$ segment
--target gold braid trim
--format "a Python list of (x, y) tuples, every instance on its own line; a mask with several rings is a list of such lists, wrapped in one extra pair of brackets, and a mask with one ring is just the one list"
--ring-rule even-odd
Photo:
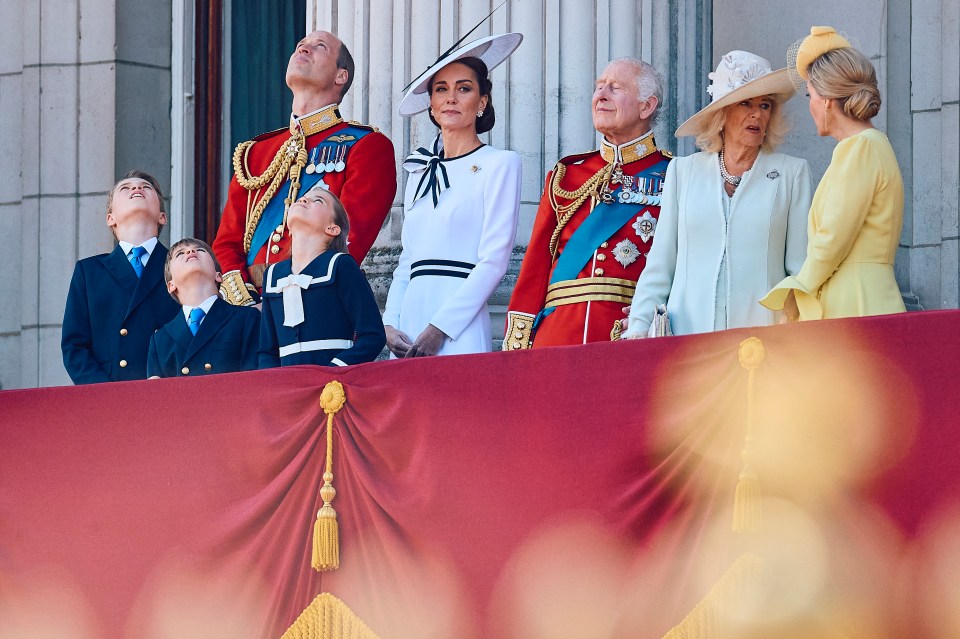
[[(563, 189), (560, 185), (566, 173), (566, 166), (559, 162), (555, 167), (549, 191), (550, 201), (557, 215), (557, 224), (551, 236), (549, 247), (551, 255), (555, 257), (560, 233), (582, 204), (591, 196), (599, 198), (602, 190), (609, 181), (613, 171), (613, 164), (606, 165), (574, 191)], [(557, 202), (556, 197), (572, 200), (569, 204), (561, 205)]]
[(329, 593), (322, 593), (315, 598), (283, 635), (281, 639), (377, 639), (377, 635), (341, 600)]
[(257, 201), (253, 209), (247, 217), (243, 243), (245, 252), (250, 251), (254, 234), (264, 210), (289, 174), (291, 182), (289, 196), (285, 201), (284, 212), (284, 225), (288, 206), (295, 200), (299, 186), (300, 172), (307, 162), (307, 155), (305, 139), (302, 133), (297, 132), (285, 143), (280, 148), (263, 174), (253, 177), (247, 173), (244, 161), (249, 150), (255, 142), (251, 140), (238, 145), (233, 156), (233, 168), (239, 184), (249, 191), (257, 190), (270, 183), (264, 194)]

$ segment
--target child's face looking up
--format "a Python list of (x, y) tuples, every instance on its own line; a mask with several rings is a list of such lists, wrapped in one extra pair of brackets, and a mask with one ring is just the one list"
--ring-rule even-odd
[(165, 224), (166, 220), (165, 215), (161, 210), (159, 197), (156, 191), (148, 181), (140, 178), (128, 178), (123, 180), (115, 187), (111, 201), (110, 211), (107, 215), (107, 226), (123, 228), (125, 224), (147, 221), (159, 225)]
[(332, 199), (327, 191), (321, 188), (313, 188), (292, 204), (288, 213), (288, 224), (292, 233), (320, 234), (324, 233), (330, 236), (340, 235), (340, 228), (336, 223)]
[(173, 293), (193, 278), (198, 278), (218, 284), (221, 280), (212, 256), (205, 248), (199, 246), (181, 245), (176, 248), (170, 262), (170, 280), (168, 284), (168, 291)]

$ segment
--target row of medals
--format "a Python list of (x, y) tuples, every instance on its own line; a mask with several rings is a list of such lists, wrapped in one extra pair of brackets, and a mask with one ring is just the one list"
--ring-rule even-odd
[(304, 169), (307, 174), (341, 172), (345, 170), (345, 157), (347, 149), (345, 145), (332, 146), (316, 147), (313, 151), (309, 162)]
[[(308, 174), (341, 172), (345, 170), (345, 157), (347, 148), (344, 144), (335, 146), (319, 146), (315, 147), (304, 170)], [(281, 241), (284, 228), (282, 223), (275, 230), (271, 238), (274, 243)], [(275, 243), (270, 249), (273, 254), (277, 254), (280, 249)]]
[[(659, 206), (661, 197), (663, 180), (658, 178), (636, 177), (624, 174), (621, 166), (616, 164), (609, 181), (602, 189), (601, 198), (603, 202), (610, 203), (614, 201), (613, 193), (615, 189), (611, 189), (610, 184), (620, 184), (621, 188), (618, 197), (619, 202), (623, 204), (633, 203), (648, 206)], [(633, 188), (635, 180), (638, 188)]]

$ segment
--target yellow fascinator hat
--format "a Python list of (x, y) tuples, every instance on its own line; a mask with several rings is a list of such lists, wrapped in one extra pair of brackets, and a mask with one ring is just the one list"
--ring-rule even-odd
[(797, 73), (803, 80), (807, 80), (809, 66), (820, 56), (835, 49), (848, 48), (852, 46), (849, 41), (838, 33), (834, 28), (827, 26), (813, 26), (810, 31), (810, 35), (803, 39), (796, 50), (795, 67)]

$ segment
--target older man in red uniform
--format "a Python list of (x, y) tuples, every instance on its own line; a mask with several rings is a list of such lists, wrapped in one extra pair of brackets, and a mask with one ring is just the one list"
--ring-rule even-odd
[(289, 258), (290, 235), (285, 223), (289, 204), (319, 182), (342, 200), (350, 218), (349, 251), (359, 264), (366, 256), (388, 214), (396, 192), (396, 170), (392, 143), (383, 135), (369, 126), (343, 121), (337, 106), (353, 81), (354, 62), (346, 46), (332, 33), (316, 31), (301, 39), (289, 61), (285, 80), (294, 94), (290, 127), (271, 132), (238, 145), (233, 157), (234, 174), (213, 248), (225, 271), (222, 291), (231, 303), (248, 305), (256, 303), (266, 265)]
[(599, 150), (562, 158), (547, 177), (532, 234), (509, 305), (504, 350), (610, 340), (631, 299), (655, 234), (662, 180), (671, 155), (657, 148), (650, 128), (662, 98), (661, 76), (652, 66), (640, 60), (625, 58), (612, 61), (597, 80), (592, 102), (593, 127), (604, 136)]

